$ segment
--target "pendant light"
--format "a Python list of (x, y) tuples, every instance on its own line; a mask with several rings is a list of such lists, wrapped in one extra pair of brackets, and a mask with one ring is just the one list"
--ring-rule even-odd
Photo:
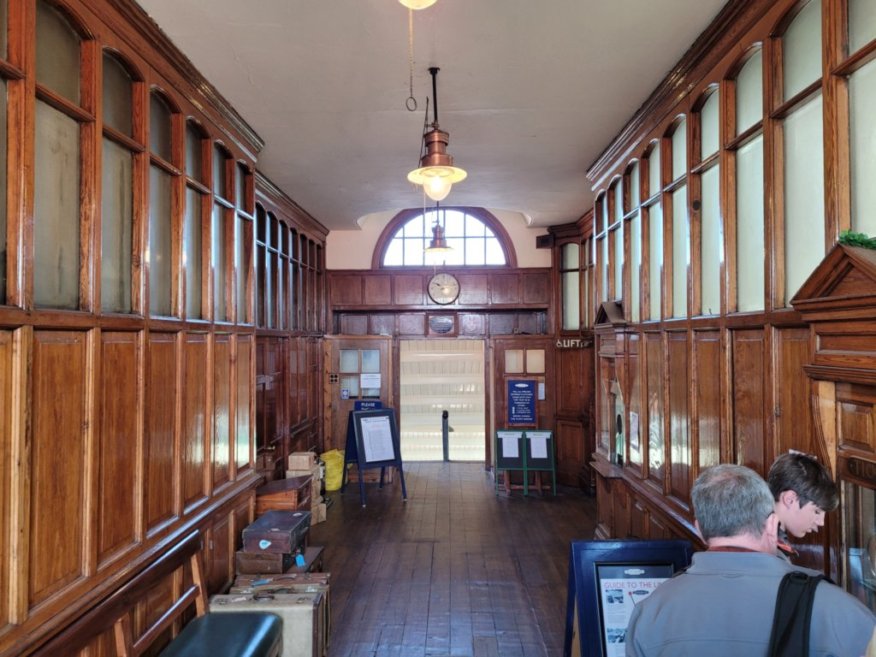
[(399, 0), (400, 3), (406, 7), (413, 10), (419, 10), (427, 8), (434, 4), (437, 0)]

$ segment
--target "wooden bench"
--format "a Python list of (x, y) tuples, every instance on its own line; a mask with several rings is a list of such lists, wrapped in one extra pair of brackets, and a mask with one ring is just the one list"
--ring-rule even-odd
[[(106, 632), (113, 630), (117, 657), (140, 657), (171, 629), (176, 635), (160, 655), (169, 657), (196, 656), (223, 657), (277, 657), (282, 651), (282, 622), (275, 614), (252, 612), (209, 614), (201, 554), (201, 535), (196, 529), (115, 591), (43, 645), (33, 654), (44, 657), (76, 654)], [(132, 617), (138, 602), (145, 599), (151, 589), (185, 565), (190, 562), (192, 580), (166, 610), (144, 628), (138, 637), (134, 636)], [(195, 617), (179, 631), (180, 626), (193, 606)]]

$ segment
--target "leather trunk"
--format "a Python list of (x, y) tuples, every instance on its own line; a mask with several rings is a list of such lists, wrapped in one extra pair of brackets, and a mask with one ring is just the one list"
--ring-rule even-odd
[(300, 547), (310, 526), (311, 512), (304, 510), (292, 511), (272, 510), (265, 513), (244, 529), (242, 533), (243, 543), (243, 550), (247, 552), (273, 552), (290, 554)]

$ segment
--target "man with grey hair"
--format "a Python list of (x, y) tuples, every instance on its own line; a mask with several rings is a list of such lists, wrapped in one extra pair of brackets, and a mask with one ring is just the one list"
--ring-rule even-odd
[[(663, 583), (647, 598), (636, 605), (630, 618), (625, 643), (626, 657), (737, 657), (741, 655), (760, 657), (767, 654), (778, 589), (784, 575), (793, 570), (808, 572), (776, 556), (778, 521), (774, 511), (775, 502), (766, 482), (750, 468), (729, 464), (722, 464), (705, 470), (697, 479), (691, 492), (696, 526), (708, 547), (707, 551), (694, 554), (692, 565), (683, 573)], [(855, 598), (829, 582), (822, 581), (816, 590), (810, 627), (810, 655), (821, 657), (859, 657), (864, 654), (876, 623), (873, 613)]]

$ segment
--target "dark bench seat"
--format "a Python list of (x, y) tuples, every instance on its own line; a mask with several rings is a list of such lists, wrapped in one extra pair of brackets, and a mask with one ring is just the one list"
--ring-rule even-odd
[[(282, 650), (282, 622), (279, 616), (265, 612), (250, 612), (209, 614), (203, 567), (201, 559), (201, 535), (196, 529), (162, 554), (113, 592), (36, 650), (33, 656), (56, 657), (75, 654), (91, 644), (100, 636), (112, 630), (114, 636), (117, 657), (139, 657), (148, 651), (153, 654), (157, 640), (166, 638), (170, 629), (177, 634), (160, 654), (165, 657), (278, 657)], [(151, 590), (166, 578), (179, 575), (186, 563), (190, 564), (191, 583), (183, 587), (178, 597), (135, 637), (132, 620), (139, 603), (146, 600)]]

